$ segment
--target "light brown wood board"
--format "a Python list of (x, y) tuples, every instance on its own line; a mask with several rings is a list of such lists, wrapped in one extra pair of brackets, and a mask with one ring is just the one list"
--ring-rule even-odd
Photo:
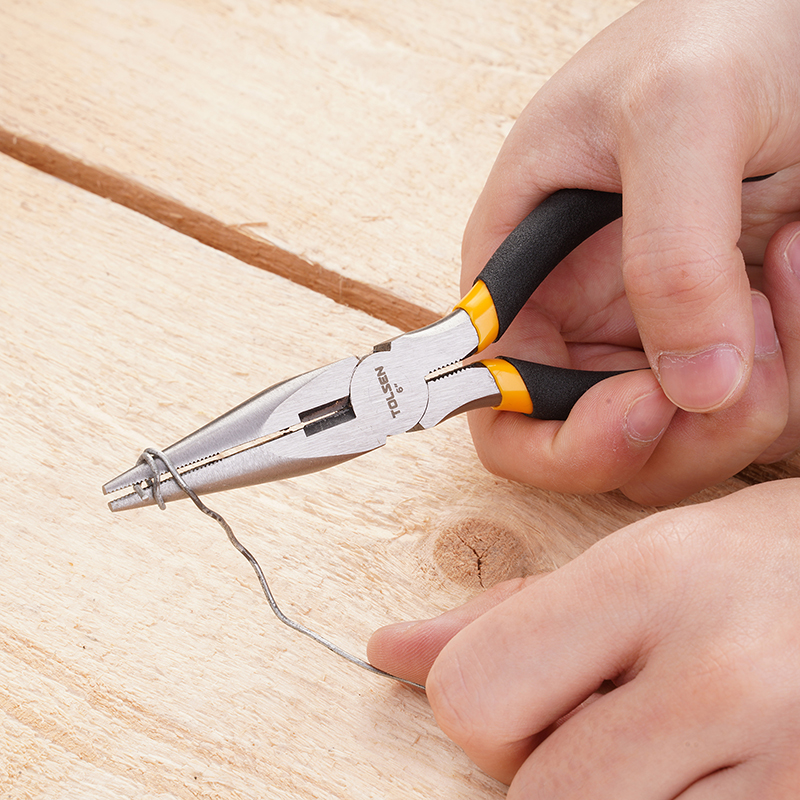
[(635, 4), (635, 0), (575, 0), (560, 2), (450, 0), (254, 2), (247, 0), (142, 0), (133, 4), (83, 0), (6, 0), (0, 8), (0, 149), (137, 207), (216, 245), (403, 327), (417, 327), (457, 301), (460, 240), (467, 217), (497, 152), (515, 117), (538, 88), (591, 36)]
[[(265, 385), (397, 333), (386, 325), (204, 246), (120, 207), (4, 158), (1, 167), (0, 367), (3, 377), (0, 412), (4, 425), (0, 514), (5, 557), (0, 565), (0, 731), (0, 793), (4, 797), (404, 797), (498, 797), (502, 789), (475, 771), (437, 730), (423, 697), (353, 668), (280, 625), (269, 613), (251, 570), (216, 527), (186, 502), (111, 516), (99, 488), (150, 444), (163, 446)], [(456, 418), (433, 431), (396, 438), (380, 451), (327, 472), (213, 498), (265, 567), (286, 610), (359, 653), (370, 630), (389, 621), (434, 615), (506, 576), (555, 568), (618, 526), (648, 513), (615, 495), (581, 499), (536, 491), (490, 477), (476, 462), (463, 421)]]
[[(520, 98), (604, 19), (581, 1), (538, 10), (525, 27), (520, 3), (499, 3), (487, 23), (447, 5), (397, 4), (389, 17), (368, 3), (239, 4), (145, 3), (129, 8), (80, 2), (4, 3), (0, 13), (0, 146), (15, 156), (137, 208), (138, 214), (5, 158), (0, 161), (0, 418), (3, 422), (0, 527), (5, 558), (0, 570), (0, 796), (9, 798), (500, 797), (503, 789), (477, 772), (438, 731), (423, 698), (348, 666), (282, 626), (270, 615), (251, 571), (217, 527), (185, 503), (112, 517), (98, 489), (149, 444), (163, 446), (273, 381), (368, 347), (399, 330), (330, 301), (323, 294), (381, 309), (405, 328), (416, 313), (432, 316), (455, 286), (458, 238), (467, 211)], [(581, 499), (548, 494), (492, 478), (477, 464), (463, 419), (395, 441), (379, 452), (318, 475), (214, 499), (261, 560), (287, 610), (357, 652), (372, 628), (395, 619), (432, 615), (519, 570), (534, 572), (563, 564), (601, 536), (646, 513), (616, 495)], [(402, 173), (417, 110), (393, 67), (425, 61), (414, 81), (436, 74), (434, 104), (459, 95), (473, 124), (464, 150), (446, 111), (425, 121), (419, 147), (429, 170), (437, 163), (434, 128), (449, 145), (439, 160), (452, 179), (436, 176), (421, 207)], [(395, 174), (358, 189), (376, 163), (346, 141), (357, 119), (374, 144), (396, 127)], [(351, 119), (302, 115), (312, 85), (354, 110)], [(292, 276), (293, 284), (198, 243), (210, 229), (214, 245), (224, 250), (238, 232), (241, 258)], [(708, 498), (779, 473), (765, 469), (703, 494)], [(299, 111), (282, 127), (274, 123), (274, 95)], [(388, 219), (363, 219), (367, 201), (392, 207)], [(395, 92), (408, 112), (382, 128)], [(510, 33), (492, 50), (490, 22)], [(458, 74), (465, 69), (461, 96), (444, 79)], [(147, 213), (191, 235), (184, 237), (142, 216)], [(388, 59), (376, 73), (368, 56), (378, 50)], [(391, 299), (402, 274), (407, 305)], [(506, 50), (528, 53), (518, 70)], [(299, 81), (296, 93), (279, 83), (288, 76)], [(476, 169), (455, 179), (468, 156)], [(251, 239), (257, 227), (273, 242)], [(549, 18), (541, 35), (530, 28)]]
[[(0, 793), (4, 798), (297, 797), (498, 797), (502, 790), (473, 769), (437, 730), (423, 697), (352, 667), (280, 625), (267, 608), (253, 574), (216, 525), (186, 503), (111, 515), (99, 488), (150, 444), (164, 446), (229, 406), (283, 377), (366, 347), (397, 332), (369, 317), (214, 251), (128, 210), (5, 158), (0, 163), (0, 305), (3, 447), (0, 505), (4, 558), (0, 564)], [(358, 653), (372, 628), (397, 619), (432, 615), (476, 592), (485, 577), (504, 578), (509, 547), (519, 555), (518, 569), (550, 569), (642, 510), (611, 496), (581, 502), (493, 480), (477, 464), (462, 420), (453, 420), (431, 432), (398, 438), (378, 452), (324, 473), (213, 498), (263, 564), (285, 609)], [(488, 536), (482, 570), (452, 552), (453, 537)]]

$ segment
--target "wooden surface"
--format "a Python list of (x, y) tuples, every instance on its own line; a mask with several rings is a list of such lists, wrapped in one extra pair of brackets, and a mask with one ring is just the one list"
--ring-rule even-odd
[[(94, 0), (5, 0), (0, 6), (0, 131), (0, 148), (18, 154), (27, 138), (76, 160), (58, 169), (97, 186), (109, 171), (130, 179), (110, 191), (175, 224), (193, 226), (192, 235), (210, 234), (220, 246), (241, 252), (242, 236), (269, 243), (296, 257), (283, 265), (267, 244), (268, 260), (297, 280), (318, 279), (316, 287), (333, 296), (342, 290), (336, 276), (356, 282), (345, 286), (346, 301), (375, 313), (374, 286), (392, 294), (380, 302), (384, 317), (402, 310), (404, 322), (416, 326), (430, 309), (438, 315), (456, 301), (460, 237), (469, 212), (514, 117), (547, 77), (593, 34), (636, 3), (632, 0), (502, 1), (451, 0), (254, 2), (243, 0), (139, 0), (135, 4)], [(181, 209), (158, 210), (158, 196), (179, 201)], [(205, 214), (225, 229), (208, 231), (210, 221), (196, 217)], [(308, 261), (332, 272), (321, 279)], [(87, 166), (100, 168), (101, 175), (85, 176)]]
[[(352, 667), (279, 624), (265, 604), (251, 569), (214, 524), (185, 502), (112, 516), (99, 489), (149, 445), (164, 446), (268, 384), (350, 353), (360, 354), (400, 329), (331, 300), (332, 286), (356, 287), (359, 302), (406, 327), (413, 314), (434, 314), (455, 296), (459, 232), (506, 128), (529, 94), (591, 33), (632, 3), (478, 3), (238, 2), (58, 3), (5, 1), (0, 9), (0, 146), (14, 157), (0, 156), (0, 419), (3, 424), (0, 501), (0, 797), (69, 798), (500, 798), (505, 790), (476, 770), (438, 731), (423, 696)], [(477, 464), (463, 418), (432, 431), (396, 438), (381, 450), (325, 473), (217, 496), (213, 501), (260, 560), (285, 610), (358, 654), (372, 629), (389, 621), (434, 615), (504, 577), (555, 568), (609, 532), (649, 512), (613, 495), (581, 499), (545, 493), (492, 478)], [(221, 251), (245, 233), (260, 269)], [(703, 495), (709, 498), (742, 486), (749, 478), (737, 478)], [(211, 229), (217, 250), (202, 244)], [(110, 193), (129, 209), (92, 192)]]

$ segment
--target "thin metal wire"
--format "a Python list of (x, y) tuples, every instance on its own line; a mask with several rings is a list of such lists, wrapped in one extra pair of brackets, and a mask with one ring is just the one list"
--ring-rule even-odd
[[(165, 510), (165, 505), (161, 489), (161, 472), (156, 463), (156, 459), (161, 462), (180, 488), (193, 502), (197, 508), (217, 522), (226, 533), (229, 540), (251, 565), (255, 572), (267, 601), (274, 614), (282, 623), (313, 640), (348, 661), (372, 673), (424, 690), (425, 686), (379, 669), (360, 658), (349, 653), (325, 638), (285, 615), (278, 605), (261, 568), (256, 559), (234, 534), (232, 529), (223, 516), (203, 503), (198, 496), (188, 485), (170, 459), (162, 452), (153, 448), (147, 448), (142, 454), (138, 463), (145, 463), (150, 469), (152, 474), (151, 485), (154, 498), (160, 509)], [(143, 497), (143, 491), (137, 486), (133, 487)]]

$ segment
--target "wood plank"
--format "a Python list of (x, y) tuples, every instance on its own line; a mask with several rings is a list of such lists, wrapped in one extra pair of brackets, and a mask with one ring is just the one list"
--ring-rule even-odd
[[(3, 157), (0, 161), (0, 342), (0, 416), (4, 421), (0, 484), (3, 554), (0, 570), (0, 789), (2, 797), (161, 798), (500, 798), (503, 788), (482, 775), (439, 733), (423, 696), (353, 668), (282, 626), (270, 615), (251, 570), (216, 526), (187, 503), (111, 515), (99, 487), (133, 460), (144, 446), (169, 442), (273, 381), (366, 347), (395, 333), (390, 327), (204, 246), (127, 210)], [(547, 570), (563, 563), (604, 534), (648, 512), (615, 495), (582, 499), (549, 494), (492, 478), (476, 462), (463, 420), (454, 419), (434, 431), (397, 438), (380, 451), (324, 473), (215, 497), (214, 502), (260, 559), (285, 610), (358, 653), (372, 628), (396, 619), (431, 616), (513, 572)], [(480, 566), (452, 546), (472, 536), (489, 542)]]
[[(460, 239), (467, 216), (505, 134), (527, 100), (583, 42), (633, 5), (636, 0), (573, 0), (557, 3), (505, 0), (489, 4), (468, 0), (407, 0), (383, 5), (366, 0), (305, 0), (297, 3), (200, 0), (142, 0), (132, 7), (93, 0), (7, 0), (0, 8), (0, 148), (16, 156), (43, 144), (70, 160), (59, 167), (66, 178), (106, 190), (198, 235), (208, 217), (221, 225), (212, 242), (240, 256), (243, 249), (263, 247), (258, 262), (328, 294), (387, 318), (397, 297), (397, 323), (409, 328), (449, 307), (456, 298)], [(364, 290), (377, 285), (391, 294), (374, 300)], [(104, 172), (131, 181), (129, 186), (101, 179)], [(178, 205), (162, 209), (164, 197)], [(346, 284), (340, 295), (336, 275)]]

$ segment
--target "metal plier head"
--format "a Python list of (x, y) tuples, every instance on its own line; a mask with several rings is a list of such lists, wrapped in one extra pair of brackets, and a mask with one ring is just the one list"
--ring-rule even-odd
[[(438, 322), (376, 346), (371, 353), (363, 357), (349, 357), (270, 387), (164, 450), (194, 492), (203, 494), (291, 477), (323, 469), (383, 446), (390, 435), (432, 427), (446, 418), (475, 405), (497, 405), (502, 398), (489, 370), (452, 364), (474, 352), (479, 340), (468, 313), (460, 308)], [(125, 489), (139, 489), (110, 502), (112, 511), (154, 504), (152, 468), (141, 463), (103, 486), (105, 494)], [(168, 475), (160, 481), (164, 502), (186, 496)]]
[[(589, 387), (613, 374), (560, 369), (511, 359), (493, 359), (464, 365), (464, 360), (501, 336), (541, 281), (579, 243), (621, 214), (620, 195), (582, 190), (562, 190), (546, 200), (513, 231), (489, 261), (470, 292), (449, 315), (431, 325), (377, 345), (366, 357), (349, 357), (270, 387), (163, 451), (188, 485), (199, 495), (292, 477), (327, 468), (382, 446), (390, 435), (429, 428), (454, 415), (474, 407), (487, 406), (521, 412), (545, 419), (564, 419), (575, 402)], [(157, 484), (164, 502), (186, 496), (165, 468), (164, 475), (154, 476), (152, 464), (141, 463), (104, 485), (105, 494), (123, 493), (108, 504), (115, 511), (155, 504)]]

